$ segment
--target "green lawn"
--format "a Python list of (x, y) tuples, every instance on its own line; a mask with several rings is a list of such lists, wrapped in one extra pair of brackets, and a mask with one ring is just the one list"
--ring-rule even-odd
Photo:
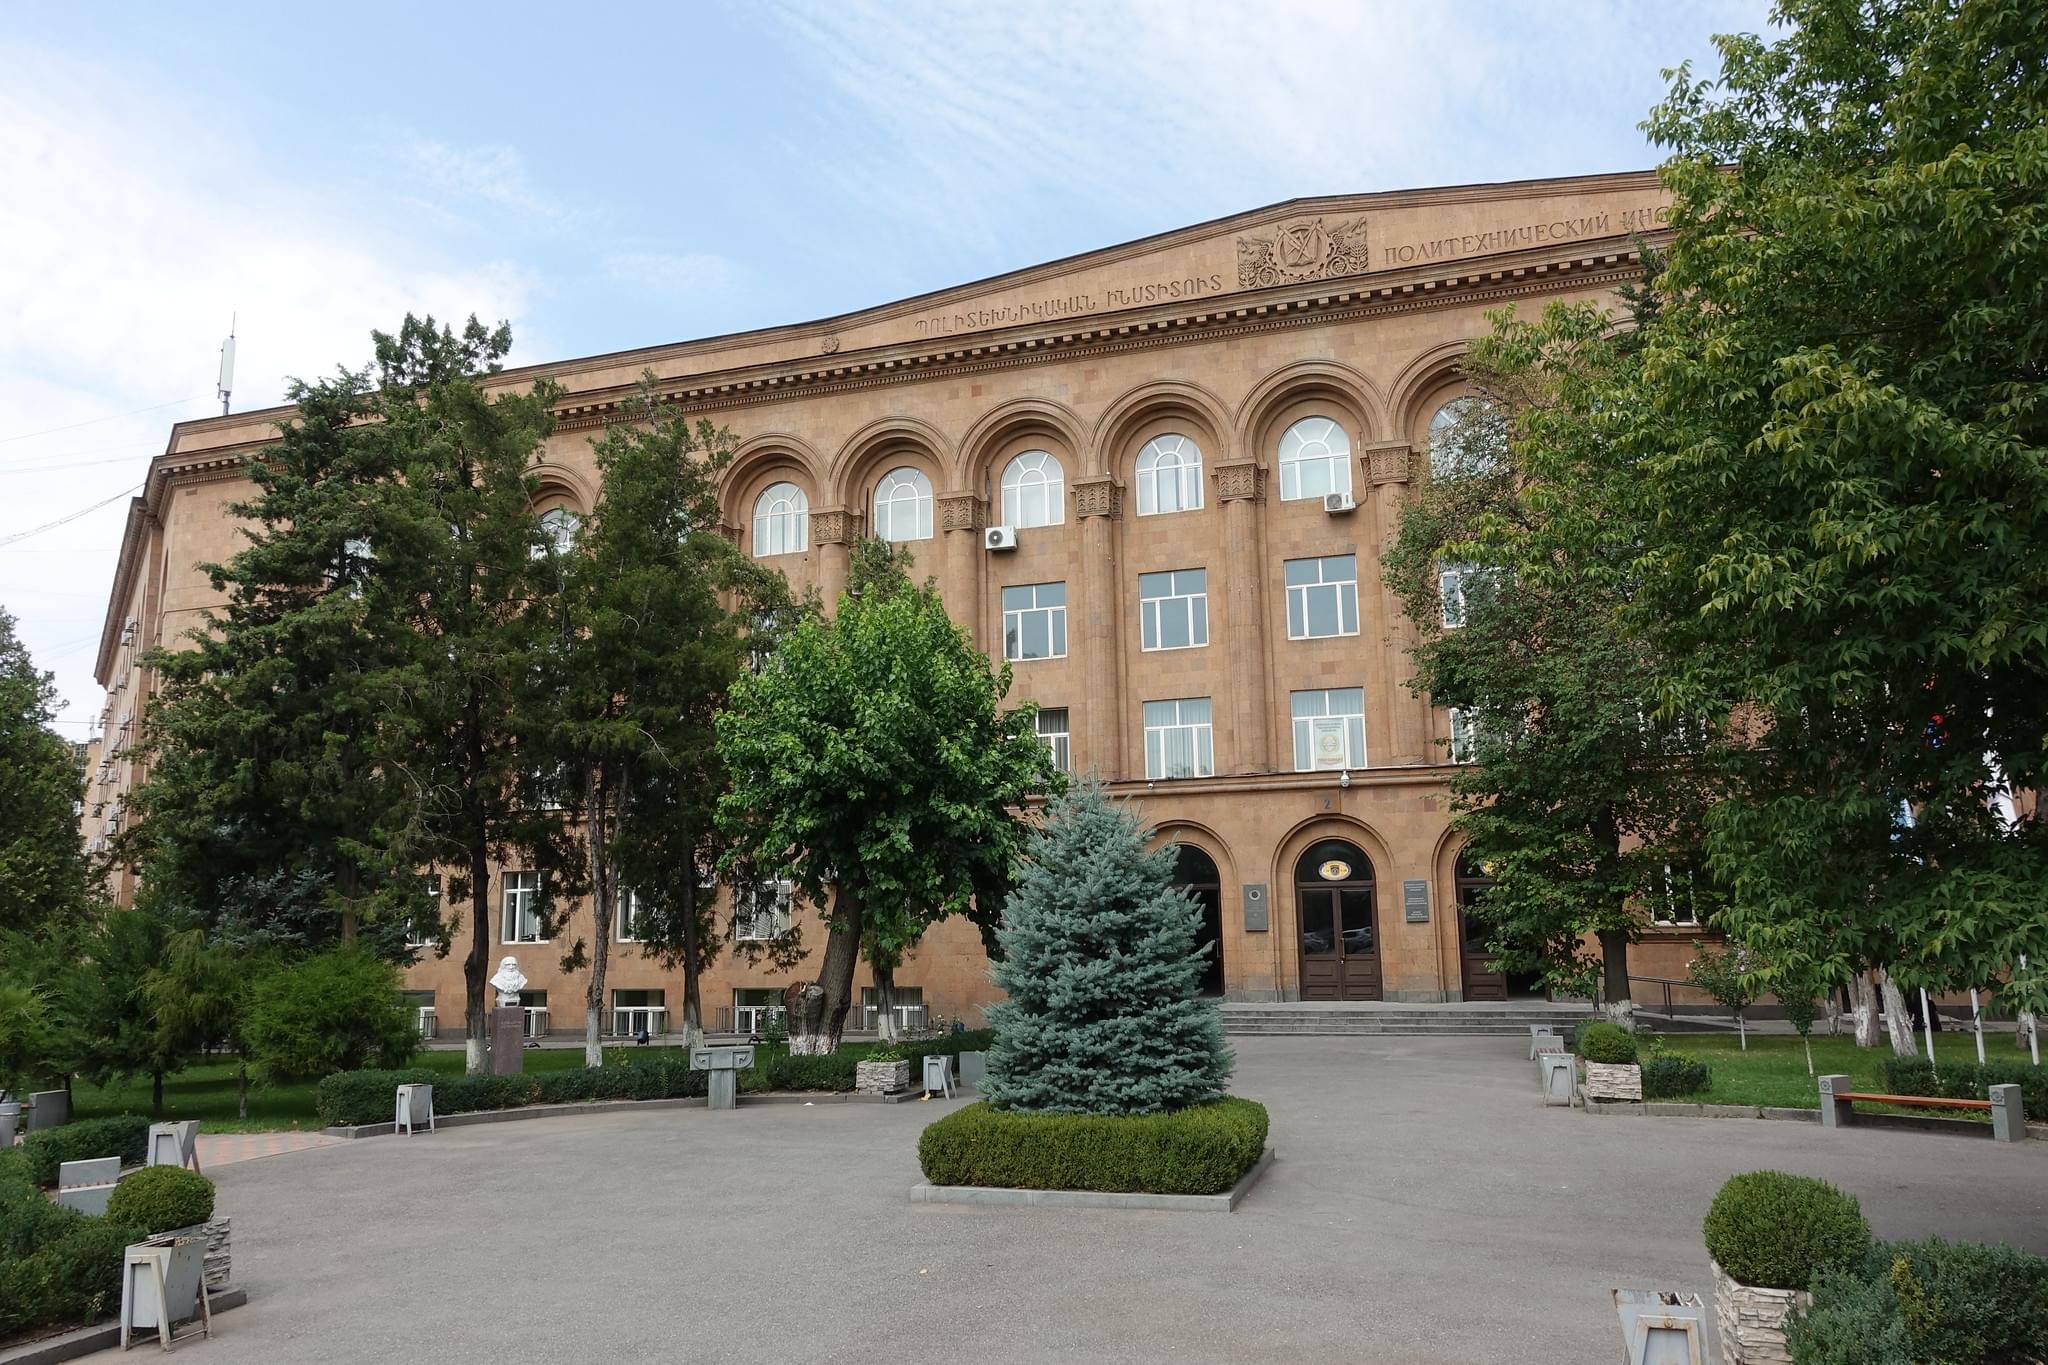
[[(232, 1132), (319, 1128), (313, 1083), (267, 1087), (251, 1080), (248, 1120), (237, 1118), (235, 1064), (209, 1061), (165, 1079), (163, 1119), (199, 1119), (202, 1132)], [(80, 1119), (128, 1113), (150, 1115), (151, 1086), (147, 1077), (96, 1088), (81, 1081), (74, 1084), (74, 1115)], [(526, 1051), (524, 1068), (530, 1072), (551, 1072), (583, 1066), (582, 1048), (551, 1048)], [(424, 1052), (410, 1064), (451, 1076), (462, 1074), (465, 1057), (461, 1049)], [(659, 1049), (630, 1047), (606, 1048), (608, 1066)]]
[[(1818, 1074), (1848, 1074), (1856, 1090), (1885, 1091), (1879, 1067), (1890, 1054), (1889, 1041), (1881, 1034), (1878, 1048), (1860, 1049), (1850, 1036), (1830, 1037), (1822, 1033), (1812, 1038), (1813, 1072), (1810, 1076), (1799, 1038), (1777, 1035), (1750, 1037), (1747, 1051), (1741, 1050), (1736, 1035), (1667, 1034), (1661, 1037), (1667, 1051), (1689, 1054), (1707, 1063), (1711, 1071), (1711, 1088), (1684, 1100), (1715, 1104), (1818, 1108)], [(1971, 1033), (1945, 1031), (1936, 1035), (1936, 1060), (1975, 1061), (1975, 1046)], [(2009, 1024), (1996, 1032), (1986, 1029), (1985, 1044), (1987, 1059), (2025, 1059), (2026, 1054), (2014, 1048)]]

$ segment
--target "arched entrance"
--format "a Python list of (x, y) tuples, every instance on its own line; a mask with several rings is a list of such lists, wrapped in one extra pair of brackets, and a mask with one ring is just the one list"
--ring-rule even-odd
[(1208, 948), (1200, 988), (1204, 996), (1222, 996), (1225, 989), (1225, 977), (1222, 956), (1222, 910), (1221, 881), (1216, 864), (1207, 853), (1196, 847), (1184, 843), (1177, 845), (1177, 864), (1174, 876), (1174, 883), (1186, 890), (1201, 906), (1203, 919), (1197, 942)]
[(1471, 910), (1494, 884), (1488, 867), (1467, 850), (1460, 852), (1455, 869), (1454, 885), (1459, 914), (1461, 954), (1462, 998), (1467, 1001), (1498, 1001), (1539, 994), (1539, 978), (1533, 974), (1501, 972), (1487, 944), (1493, 925)]
[(1382, 998), (1372, 864), (1363, 850), (1345, 840), (1329, 839), (1310, 845), (1295, 865), (1295, 891), (1303, 1000), (1377, 1000)]

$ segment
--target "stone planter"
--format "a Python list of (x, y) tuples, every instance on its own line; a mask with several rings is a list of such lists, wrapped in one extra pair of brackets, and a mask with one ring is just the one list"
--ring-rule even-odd
[(175, 1230), (165, 1235), (172, 1238), (196, 1238), (203, 1241), (204, 1282), (210, 1291), (217, 1291), (231, 1280), (231, 1221), (225, 1217), (205, 1223)]
[(910, 1062), (906, 1059), (894, 1061), (859, 1061), (856, 1066), (856, 1093), (868, 1095), (879, 1095), (897, 1093), (908, 1090), (910, 1082)]
[(1789, 1365), (1791, 1358), (1786, 1344), (1785, 1325), (1793, 1310), (1810, 1306), (1813, 1298), (1808, 1292), (1747, 1285), (1734, 1280), (1716, 1263), (1712, 1263), (1716, 1319), (1725, 1365)]
[(1583, 1092), (1589, 1101), (1638, 1101), (1642, 1099), (1641, 1070), (1638, 1064), (1608, 1064), (1586, 1061), (1584, 1065), (1585, 1077)]

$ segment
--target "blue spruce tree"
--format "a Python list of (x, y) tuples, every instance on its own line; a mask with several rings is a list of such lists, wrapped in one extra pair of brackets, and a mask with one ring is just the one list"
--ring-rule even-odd
[(991, 973), (1008, 998), (987, 1011), (994, 1034), (980, 1093), (996, 1109), (1036, 1113), (1132, 1115), (1177, 1109), (1221, 1097), (1233, 1064), (1214, 1005), (1198, 996), (1205, 949), (1198, 942), (1201, 915), (1198, 903), (1171, 882), (1177, 856), (1172, 845), (1148, 852), (1148, 830), (1092, 781), (1052, 803), (1007, 904), (999, 937), (1004, 956)]

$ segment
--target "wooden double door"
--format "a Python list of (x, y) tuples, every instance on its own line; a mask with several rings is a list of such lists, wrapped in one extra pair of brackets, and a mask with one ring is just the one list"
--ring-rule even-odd
[(1324, 840), (1312, 846), (1296, 864), (1295, 897), (1299, 939), (1301, 995), (1302, 1000), (1381, 1000), (1382, 990), (1373, 868), (1364, 851), (1344, 840)]

